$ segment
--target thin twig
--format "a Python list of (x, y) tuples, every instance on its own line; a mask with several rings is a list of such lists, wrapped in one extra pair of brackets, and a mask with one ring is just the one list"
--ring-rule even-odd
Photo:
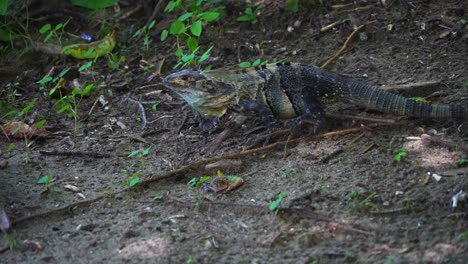
[(145, 109), (144, 111), (143, 103), (140, 102), (136, 100), (129, 97), (125, 99), (127, 100), (138, 105), (142, 118), (143, 125), (142, 123), (142, 129), (145, 129), (147, 123), (146, 114)]
[(337, 53), (328, 59), (319, 67), (324, 68), (325, 68), (333, 61), (341, 55), (347, 48), (349, 44), (356, 34), (362, 29), (366, 26), (368, 25), (376, 22), (376, 20), (371, 20), (373, 21), (366, 22), (366, 23), (359, 26), (349, 35), (342, 47)]

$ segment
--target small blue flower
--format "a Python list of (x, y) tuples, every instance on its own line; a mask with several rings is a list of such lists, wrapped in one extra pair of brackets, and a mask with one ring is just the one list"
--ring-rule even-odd
[(93, 41), (92, 40), (92, 37), (89, 35), (85, 33), (82, 33), (80, 36), (81, 38), (89, 42)]

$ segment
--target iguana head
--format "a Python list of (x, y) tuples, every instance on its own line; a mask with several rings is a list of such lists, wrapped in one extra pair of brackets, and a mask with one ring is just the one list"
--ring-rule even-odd
[(225, 89), (227, 84), (217, 81), (212, 80), (206, 76), (203, 72), (191, 70), (183, 70), (178, 72), (170, 74), (163, 79), (163, 84), (167, 87), (175, 92), (183, 98), (193, 109), (202, 114), (213, 116), (222, 116), (226, 111), (229, 106), (236, 103), (236, 93), (232, 91), (232, 87), (229, 89)]

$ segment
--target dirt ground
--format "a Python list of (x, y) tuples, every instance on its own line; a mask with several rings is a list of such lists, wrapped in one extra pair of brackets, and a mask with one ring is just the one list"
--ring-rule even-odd
[[(251, 116), (213, 151), (206, 151), (225, 128), (224, 124), (237, 113), (228, 112), (217, 129), (209, 134), (200, 131), (194, 112), (177, 96), (164, 90), (159, 77), (148, 80), (149, 73), (140, 66), (142, 59), (154, 66), (164, 60), (161, 77), (171, 72), (177, 60), (173, 54), (175, 40), (159, 41), (160, 29), (153, 30), (149, 53), (142, 50), (142, 41), (130, 38), (146, 21), (148, 14), (141, 12), (120, 22), (117, 38), (120, 43), (113, 52), (127, 57), (126, 67), (110, 71), (105, 58), (98, 59), (96, 66), (80, 79), (82, 83), (93, 79), (97, 87), (81, 104), (79, 115), (82, 119), (74, 139), (73, 120), (58, 112), (53, 103), (36, 83), (55, 65), (58, 74), (64, 67), (80, 65), (81, 61), (32, 51), (19, 56), (18, 48), (2, 50), (1, 85), (18, 80), (20, 94), (13, 105), (18, 108), (34, 98), (39, 98), (28, 121), (47, 118), (48, 136), (34, 138), (30, 147), (31, 163), (25, 163), (26, 149), (22, 140), (0, 138), (1, 159), (9, 164), (0, 170), (0, 204), (10, 219), (17, 245), (13, 251), (5, 250), (0, 255), (0, 263), (378, 263), (466, 263), (468, 258), (468, 240), (460, 235), (468, 231), (468, 213), (466, 201), (461, 201), (453, 208), (452, 197), (461, 191), (468, 191), (468, 168), (457, 163), (468, 158), (468, 123), (455, 120), (426, 120), (402, 118), (340, 103), (327, 107), (335, 116), (327, 119), (327, 128), (322, 132), (339, 131), (344, 133), (315, 138), (305, 134), (285, 145), (235, 157), (225, 155), (247, 150), (268, 132)], [(296, 13), (267, 7), (255, 26), (235, 21), (245, 6), (227, 5), (230, 10), (221, 22), (205, 26), (200, 45), (205, 48), (214, 46), (210, 63), (215, 67), (233, 67), (241, 61), (253, 61), (258, 58), (319, 65), (339, 50), (355, 26), (376, 20), (358, 33), (343, 54), (330, 64), (328, 70), (379, 86), (412, 84), (430, 81), (434, 83), (397, 91), (406, 96), (422, 96), (439, 103), (468, 103), (468, 29), (460, 21), (467, 18), (468, 2), (459, 0), (410, 0), (410, 10), (405, 17), (398, 0), (384, 8), (375, 1), (334, 11), (330, 6), (344, 1), (325, 1), (312, 9), (301, 9)], [(208, 192), (206, 186), (216, 189), (216, 170), (243, 178), (243, 185), (225, 193)], [(129, 97), (142, 101), (160, 101), (156, 111), (144, 104), (148, 124), (143, 130), (141, 113), (136, 104), (128, 101)], [(211, 176), (211, 180), (203, 188), (188, 186), (193, 177)], [(140, 173), (139, 183), (131, 188), (120, 185), (136, 172)], [(350, 21), (319, 34), (320, 27), (345, 18)], [(177, 15), (159, 14), (156, 19), (167, 26)], [(276, 212), (270, 211), (269, 206), (281, 193), (285, 194)], [(53, 179), (47, 188), (37, 181), (47, 174)], [(148, 155), (127, 156), (133, 151), (149, 149)], [(392, 159), (401, 148), (406, 154), (399, 162)], [(274, 132), (288, 128), (284, 123), (276, 122)], [(108, 104), (92, 105), (102, 95)], [(8, 247), (6, 236), (2, 234), (0, 248)], [(89, 32), (96, 29), (79, 29), (72, 23), (68, 28)], [(363, 118), (382, 119), (393, 123), (370, 121)], [(11, 142), (16, 143), (12, 151), (6, 151)], [(221, 157), (217, 165), (211, 157)], [(288, 140), (286, 135), (275, 142)], [(373, 4), (374, 8), (361, 8)]]

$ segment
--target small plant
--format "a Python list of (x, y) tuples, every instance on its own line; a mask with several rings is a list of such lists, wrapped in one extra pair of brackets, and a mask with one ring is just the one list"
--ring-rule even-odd
[(238, 17), (237, 20), (237, 21), (242, 22), (250, 22), (252, 25), (257, 23), (257, 17), (260, 13), (260, 12), (265, 6), (265, 4), (260, 4), (254, 9), (256, 10), (252, 10), (252, 8), (248, 7), (244, 10), (244, 14)]
[(356, 191), (355, 190), (351, 191), (349, 194), (345, 195), (347, 196), (345, 197), (348, 202), (352, 202), (357, 201), (359, 197), (360, 197), (362, 193), (361, 191)]
[[(256, 67), (262, 65), (266, 65), (270, 62), (267, 60), (263, 61), (259, 58), (252, 62), (253, 63), (246, 61), (242, 62), (237, 65), (242, 68)], [(284, 60), (274, 60), (276, 61), (272, 62), (273, 64), (278, 63), (280, 63)]]
[(149, 50), (149, 46), (150, 42), (151, 42), (149, 33), (151, 29), (155, 26), (155, 20), (153, 20), (146, 26), (144, 26), (136, 31), (132, 37), (133, 38), (135, 38), (141, 35), (143, 35), (143, 43), (147, 51)]
[(161, 195), (157, 195), (153, 197), (153, 200), (163, 200), (164, 199), (164, 195), (160, 194)]
[[(224, 7), (220, 6), (220, 7), (211, 8), (207, 11), (203, 11), (204, 8), (218, 2), (211, 0), (212, 1), (199, 0), (195, 1), (191, 0), (170, 0), (164, 11), (170, 13), (177, 9), (180, 9), (186, 6), (190, 9), (180, 16), (173, 22), (171, 24), (169, 30), (163, 30), (161, 34), (161, 41), (165, 41), (170, 34), (176, 37), (177, 45), (177, 49), (175, 53), (179, 60), (175, 68), (183, 68), (189, 65), (193, 66), (197, 66), (202, 62), (209, 58), (210, 52), (212, 48), (210, 48), (197, 60), (196, 55), (199, 49), (198, 39), (201, 35), (203, 31), (203, 22), (213, 22), (218, 20)], [(189, 50), (189, 53), (184, 52), (184, 45), (181, 43), (185, 43), (185, 47)]]
[(139, 158), (139, 163), (137, 162), (132, 162), (132, 164), (127, 168), (121, 170), (121, 173), (126, 174), (130, 174), (132, 169), (138, 164), (139, 166), (138, 170), (131, 175), (128, 179), (121, 184), (121, 187), (126, 187), (124, 186), (132, 187), (136, 185), (139, 181), (140, 179), (141, 173), (145, 171), (145, 161), (151, 150), (151, 146), (143, 150), (136, 150), (131, 152), (128, 156), (129, 158), (133, 158), (135, 157)]
[(466, 232), (463, 232), (456, 237), (457, 240), (463, 240), (463, 241), (468, 243), (468, 231), (464, 231)]
[(62, 44), (61, 40), (64, 32), (64, 29), (69, 22), (70, 20), (69, 18), (65, 23), (61, 23), (57, 24), (52, 30), (52, 25), (50, 24), (46, 24), (42, 26), (39, 30), (40, 33), (43, 34), (47, 34), (44, 39), (43, 42), (45, 43), (49, 41), (52, 37), (55, 37), (61, 46)]
[[(91, 90), (94, 86), (94, 84), (88, 84), (84, 89), (80, 89), (75, 87), (72, 91), (70, 95), (64, 95), (60, 94), (61, 98), (54, 103), (54, 107), (58, 107), (60, 109), (56, 112), (66, 114), (69, 118), (73, 118), (74, 122), (74, 129), (73, 138), (76, 138), (78, 128), (80, 121), (78, 113), (78, 109), (83, 99)], [(48, 95), (52, 95), (55, 91), (53, 88)]]
[(457, 161), (458, 165), (463, 166), (468, 164), (468, 159), (461, 159)]
[(275, 201), (271, 202), (268, 207), (268, 210), (277, 214), (278, 210), (278, 208), (286, 194), (286, 192), (285, 191), (281, 191), (278, 195)]
[(211, 176), (203, 176), (198, 178), (196, 177), (192, 178), (187, 184), (188, 186), (193, 187), (199, 187), (204, 183), (208, 182), (211, 178)]
[(127, 187), (132, 187), (138, 183), (140, 179), (140, 174), (139, 172), (135, 172), (128, 180), (123, 182), (121, 185), (122, 187), (129, 186)]
[(44, 189), (43, 187), (40, 192), (41, 195), (44, 194), (49, 191), (49, 186), (53, 179), (52, 176), (48, 175), (42, 177), (36, 182), (39, 184), (44, 185)]
[(10, 251), (13, 251), (16, 247), (16, 231), (13, 230), (12, 232), (11, 230), (9, 231), (4, 233), (4, 235), (2, 241), (2, 245), (5, 243), (7, 243)]
[(0, 89), (0, 99), (1, 97), (0, 104), (0, 110), (4, 110), (9, 108), (11, 104), (12, 104), (16, 101), (16, 97), (18, 96), (17, 86), (18, 88), (20, 84), (19, 82), (10, 82), (5, 85), (3, 89)]
[(412, 199), (408, 197), (404, 197), (402, 201), (404, 206), (405, 207), (406, 207), (408, 211), (413, 212), (414, 210), (414, 203)]
[(395, 154), (392, 159), (395, 161), (399, 162), (402, 161), (403, 157), (407, 156), (407, 153), (405, 149), (401, 148), (402, 149), (399, 149), (393, 152), (395, 153)]
[[(182, 54), (179, 54), (180, 56), (178, 61), (174, 68), (176, 69), (179, 68), (184, 68), (190, 65), (199, 65), (206, 60), (211, 56), (210, 53), (213, 47), (212, 45), (204, 54), (203, 54), (199, 57), (197, 56), (198, 48), (189, 54), (183, 54), (183, 50), (177, 50), (182, 52)], [(208, 66), (205, 70), (208, 70), (212, 67)]]
[(120, 56), (120, 57), (116, 54), (111, 53), (109, 54), (108, 55), (108, 64), (107, 64), (110, 69), (115, 70), (119, 69), (121, 64), (126, 62), (126, 57), (124, 56)]
[(412, 97), (408, 99), (410, 99), (413, 100), (427, 103), (431, 103), (432, 102), (423, 97)]
[[(29, 163), (30, 161), (30, 145), (29, 143), (32, 136), (34, 136), (34, 130), (37, 130), (43, 127), (47, 120), (44, 119), (34, 124), (33, 126), (29, 127), (26, 124), (26, 119), (27, 115), (34, 105), (36, 104), (37, 98), (34, 98), (29, 104), (20, 111), (12, 110), (5, 114), (2, 118), (3, 119), (9, 116), (14, 116), (14, 120), (9, 122), (5, 127), (15, 126), (14, 127), (10, 135), (14, 135), (18, 133), (22, 134), (25, 143), (26, 149), (26, 162)], [(10, 149), (10, 147), (7, 148)]]
[(50, 175), (46, 175), (46, 176), (41, 177), (38, 181), (37, 183), (39, 184), (43, 184), (47, 186), (52, 181), (52, 177)]
[(377, 205), (375, 203), (371, 202), (372, 199), (376, 197), (377, 193), (378, 192), (374, 192), (372, 193), (359, 203), (359, 205), (366, 207), (372, 208), (373, 209), (377, 208)]

